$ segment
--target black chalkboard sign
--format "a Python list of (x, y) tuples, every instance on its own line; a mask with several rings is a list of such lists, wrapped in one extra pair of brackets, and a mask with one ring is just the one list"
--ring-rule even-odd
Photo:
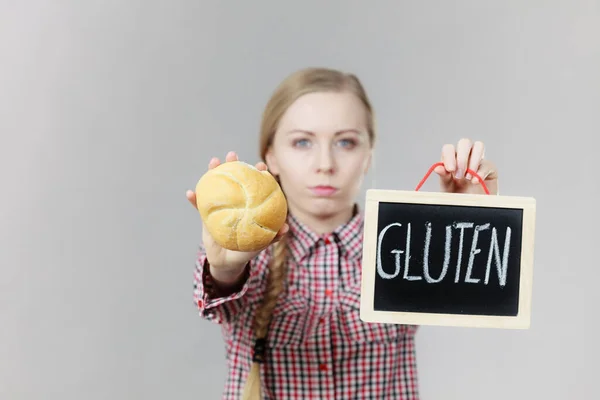
[(533, 253), (535, 218), (535, 199), (520, 197), (375, 190), (368, 190), (366, 199), (362, 281), (361, 316), (364, 321), (425, 325), (439, 325), (514, 328), (528, 328), (530, 323)]

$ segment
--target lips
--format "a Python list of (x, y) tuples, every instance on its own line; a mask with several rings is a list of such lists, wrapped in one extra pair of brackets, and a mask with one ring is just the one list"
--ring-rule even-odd
[(331, 196), (336, 193), (338, 189), (334, 187), (326, 185), (320, 185), (312, 187), (310, 189), (313, 193), (314, 194), (319, 197), (327, 197)]

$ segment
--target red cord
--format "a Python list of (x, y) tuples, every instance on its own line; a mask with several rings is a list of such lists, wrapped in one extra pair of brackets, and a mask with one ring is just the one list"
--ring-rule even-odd
[[(443, 166), (445, 164), (442, 162), (437, 162), (431, 166), (426, 174), (421, 181), (420, 181), (415, 190), (418, 191), (423, 185), (435, 168), (439, 166)], [(483, 179), (476, 173), (470, 169), (467, 169), (466, 173), (469, 173), (475, 177), (479, 181), (483, 188), (485, 193), (489, 195), (490, 193)]]

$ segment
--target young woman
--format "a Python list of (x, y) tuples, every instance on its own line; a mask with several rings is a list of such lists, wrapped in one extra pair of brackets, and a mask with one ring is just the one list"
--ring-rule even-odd
[[(362, 215), (356, 204), (356, 198), (371, 161), (376, 136), (372, 106), (357, 76), (326, 68), (311, 68), (298, 71), (283, 81), (273, 94), (264, 111), (260, 136), (260, 154), (263, 161), (256, 166), (260, 169), (268, 169), (278, 180), (289, 203), (288, 221), (270, 246), (256, 253), (231, 252), (218, 246), (205, 229), (195, 269), (194, 300), (201, 316), (221, 325), (226, 347), (229, 370), (223, 395), (224, 399), (247, 400), (276, 399), (419, 399), (414, 346), (415, 326), (364, 323), (359, 317), (361, 270)], [(456, 145), (443, 145), (441, 153), (443, 164), (434, 171), (440, 176), (441, 191), (458, 193), (483, 193), (483, 189), (474, 177), (464, 173), (468, 167), (483, 178), (491, 194), (497, 194), (497, 175), (491, 162), (484, 159), (484, 144), (463, 139)], [(231, 151), (226, 157), (225, 162), (237, 160), (237, 155)], [(188, 190), (187, 199), (195, 206), (195, 194)], [(208, 168), (219, 166), (219, 159), (213, 157)]]

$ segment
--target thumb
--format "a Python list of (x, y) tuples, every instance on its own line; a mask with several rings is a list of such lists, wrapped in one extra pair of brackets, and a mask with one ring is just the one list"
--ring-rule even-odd
[(439, 165), (441, 166), (437, 166), (434, 170), (435, 173), (438, 174), (440, 178), (443, 183), (448, 184), (452, 182), (453, 180), (453, 174), (452, 172), (447, 170), (443, 165)]
[(187, 190), (186, 195), (186, 196), (188, 200), (192, 205), (193, 207), (197, 209), (197, 201), (196, 196), (194, 192), (190, 190)]
[(275, 243), (281, 240), (289, 230), (289, 225), (286, 223), (284, 223), (284, 224), (277, 234), (276, 235), (272, 242), (273, 243)]

